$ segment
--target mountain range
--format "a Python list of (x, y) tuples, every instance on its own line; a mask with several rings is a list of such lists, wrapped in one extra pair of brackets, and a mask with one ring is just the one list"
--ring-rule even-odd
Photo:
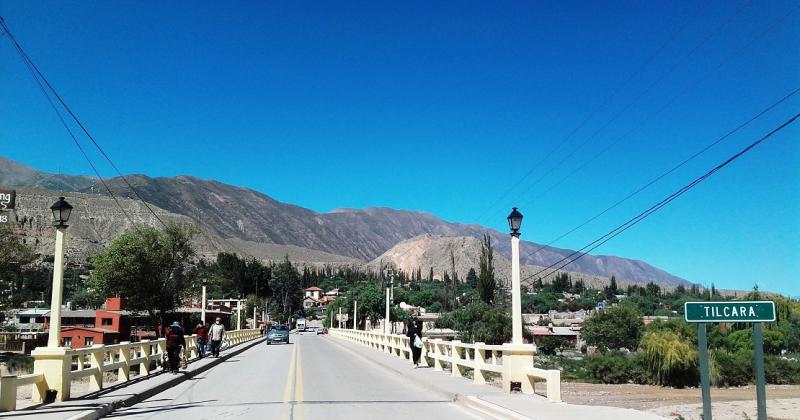
[[(325, 213), (278, 201), (258, 191), (191, 176), (161, 177), (155, 178), (137, 174), (125, 177), (135, 190), (136, 195), (120, 176), (104, 180), (136, 223), (154, 224), (158, 223), (137, 197), (141, 198), (167, 219), (177, 221), (194, 221), (204, 233), (206, 243), (200, 252), (209, 255), (216, 251), (247, 248), (247, 252), (268, 259), (291, 248), (301, 258), (325, 262), (374, 264), (374, 260), (401, 258), (405, 256), (391, 250), (410, 240), (430, 251), (424, 262), (432, 267), (449, 267), (449, 260), (445, 263), (438, 260), (442, 255), (441, 249), (463, 240), (473, 245), (478, 242), (468, 240), (490, 235), (498, 255), (510, 260), (510, 242), (506, 234), (477, 225), (445, 221), (429, 213), (378, 207), (359, 209), (340, 209)], [(97, 178), (73, 175), (49, 174), (0, 156), (0, 188), (21, 187), (17, 217), (46, 214), (49, 206), (59, 191), (76, 192), (76, 217), (93, 217), (85, 228), (83, 243), (73, 243), (73, 252), (92, 254), (130, 225)], [(667, 287), (689, 282), (642, 261), (619, 257), (588, 255), (566, 267), (568, 271), (584, 274), (594, 278), (608, 278), (613, 275), (622, 280), (639, 283), (654, 282)], [(521, 264), (537, 267), (545, 267), (571, 254), (572, 250), (543, 246), (527, 241), (521, 241)], [(46, 223), (35, 229), (30, 221), (28, 231), (40, 241), (47, 241), (46, 235), (39, 235)], [(477, 260), (461, 262), (477, 269)], [(93, 211), (91, 207), (102, 208), (101, 212)], [(430, 268), (421, 266), (424, 273)]]

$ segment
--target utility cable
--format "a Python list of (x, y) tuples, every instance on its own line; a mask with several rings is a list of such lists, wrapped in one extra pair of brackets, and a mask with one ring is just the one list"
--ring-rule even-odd
[(749, 145), (691, 182), (649, 208), (598, 238), (566, 257), (535, 273), (524, 278), (523, 281), (537, 276), (545, 271), (553, 269), (553, 270), (540, 278), (545, 278), (554, 274), (568, 265), (573, 263), (589, 253), (640, 222), (654, 213), (667, 205), (740, 157), (749, 152), (762, 143), (774, 135), (800, 118), (800, 113), (798, 113), (759, 139)]
[[(518, 181), (508, 189), (477, 218), (480, 222), (494, 207), (507, 197), (514, 190), (519, 186), (556, 152), (562, 147), (581, 129), (593, 118), (608, 105), (608, 103), (622, 91), (629, 86), (631, 82), (665, 50), (695, 19), (704, 8), (700, 6), (695, 13), (684, 21), (669, 35), (665, 41), (632, 72), (628, 76), (617, 88), (605, 95), (598, 105), (591, 109), (577, 125), (541, 159)], [(537, 184), (553, 170), (551, 170), (535, 181), (533, 185), (528, 190)]]
[(0, 21), (3, 28), (23, 58), (36, 72), (47, 87), (61, 104), (66, 111), (73, 119), (102, 155), (114, 169), (123, 181), (133, 193), (137, 196), (152, 215), (166, 228), (167, 224), (159, 217), (149, 204), (145, 201), (134, 187), (130, 183), (102, 148), (95, 140), (83, 124), (73, 112), (43, 74), (33, 62), (15, 38), (7, 26), (4, 21)]
[[(61, 123), (84, 158), (90, 166), (97, 177), (130, 224), (133, 225), (134, 223), (131, 217), (121, 204), (116, 196), (102, 177), (94, 164), (89, 157), (71, 129), (66, 122), (50, 96), (47, 92), (31, 66), (24, 53), (15, 43), (15, 48), (19, 54), (31, 75), (42, 93), (45, 97)], [(0, 24), (8, 34), (8, 30), (2, 18), (0, 18)]]
[(600, 217), (638, 194), (699, 156), (761, 117), (799, 92), (800, 92), (800, 86), (780, 99), (750, 118), (685, 159), (627, 195), (602, 211), (593, 216), (582, 223), (528, 254), (528, 256), (533, 256), (542, 250), (567, 236)]

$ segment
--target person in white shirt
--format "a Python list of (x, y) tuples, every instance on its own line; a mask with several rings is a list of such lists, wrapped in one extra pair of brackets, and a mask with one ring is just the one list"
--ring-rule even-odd
[(210, 328), (208, 334), (209, 338), (211, 342), (211, 352), (214, 357), (219, 357), (219, 353), (221, 344), (225, 334), (225, 327), (221, 323), (221, 319), (218, 317), (215, 322)]

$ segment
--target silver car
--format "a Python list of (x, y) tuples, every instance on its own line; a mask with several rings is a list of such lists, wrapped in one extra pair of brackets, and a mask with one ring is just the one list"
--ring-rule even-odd
[(288, 326), (284, 325), (273, 325), (269, 330), (267, 334), (266, 344), (269, 345), (273, 343), (281, 342), (289, 344), (289, 330)]

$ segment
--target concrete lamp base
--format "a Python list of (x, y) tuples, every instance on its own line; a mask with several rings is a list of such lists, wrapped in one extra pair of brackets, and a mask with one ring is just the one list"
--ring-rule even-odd
[(528, 374), (528, 370), (533, 367), (533, 357), (536, 352), (536, 346), (532, 344), (504, 344), (502, 347), (503, 368), (502, 381), (502, 386), (503, 392), (510, 393), (512, 390), (512, 383), (522, 383), (521, 391), (526, 394), (533, 394), (534, 390), (533, 383), (533, 379)]
[[(32, 350), (31, 355), (34, 359), (34, 373), (40, 373), (44, 375), (45, 385), (44, 389), (51, 389), (57, 391), (56, 400), (63, 401), (70, 399), (70, 385), (71, 357), (66, 353), (69, 349), (61, 347), (52, 348), (50, 347), (40, 347)], [(44, 400), (45, 396), (37, 387), (33, 387), (32, 400), (36, 402), (40, 402)]]

